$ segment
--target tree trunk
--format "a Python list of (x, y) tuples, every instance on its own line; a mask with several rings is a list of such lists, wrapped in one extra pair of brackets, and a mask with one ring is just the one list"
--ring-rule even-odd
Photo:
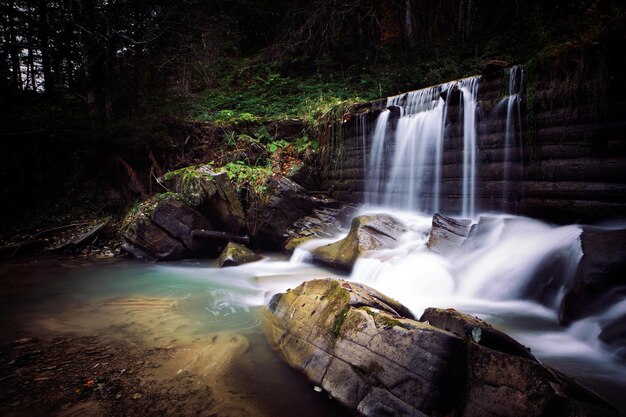
[(23, 87), (21, 69), (20, 50), (17, 41), (17, 37), (15, 23), (15, 15), (14, 0), (8, 0), (8, 17), (9, 31), (10, 47), (9, 47), (11, 58), (11, 67), (12, 69), (11, 73), (12, 84), (18, 89), (22, 91)]
[(41, 44), (41, 59), (44, 82), (44, 91), (51, 92), (55, 89), (55, 84), (54, 77), (52, 72), (50, 55), (49, 34), (48, 12), (47, 7), (47, 0), (38, 0), (39, 24), (39, 33)]
[(407, 38), (412, 38), (413, 33), (412, 14), (412, 0), (405, 0), (405, 33)]
[(28, 73), (30, 81), (30, 89), (34, 91), (37, 91), (36, 75), (36, 69), (34, 63), (34, 51), (31, 47), (28, 50), (28, 60), (27, 58), (28, 65), (28, 69), (29, 69)]
[(76, 0), (76, 7), (80, 29), (79, 36), (80, 47), (82, 55), (85, 87), (85, 95), (90, 115), (94, 117), (100, 114), (98, 102), (100, 101), (97, 92), (98, 55), (99, 55), (97, 38), (95, 32), (95, 6), (93, 0)]

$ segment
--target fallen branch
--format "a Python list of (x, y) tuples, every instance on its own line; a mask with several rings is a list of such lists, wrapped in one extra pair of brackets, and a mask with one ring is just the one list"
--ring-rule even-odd
[(249, 236), (241, 236), (225, 232), (219, 231), (215, 231), (200, 229), (192, 230), (191, 234), (193, 238), (203, 238), (213, 240), (220, 240), (232, 242), (245, 244), (249, 243)]

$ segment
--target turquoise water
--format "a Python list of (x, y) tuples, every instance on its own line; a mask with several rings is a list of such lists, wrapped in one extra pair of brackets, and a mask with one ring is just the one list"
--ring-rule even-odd
[[(124, 261), (107, 265), (77, 266), (72, 264), (32, 267), (29, 284), (15, 294), (1, 293), (0, 313), (4, 318), (13, 317), (20, 321), (19, 327), (35, 335), (96, 334), (105, 343), (118, 337), (148, 350), (155, 347), (174, 346), (182, 352), (189, 350), (203, 354), (217, 335), (228, 335), (216, 340), (236, 341), (233, 345), (224, 344), (226, 352), (214, 351), (233, 362), (217, 380), (216, 387), (222, 402), (236, 404), (244, 398), (248, 407), (259, 411), (250, 414), (257, 416), (346, 416), (345, 412), (324, 393), (318, 393), (304, 377), (284, 364), (266, 343), (262, 323), (262, 308), (273, 290), (283, 290), (313, 276), (332, 276), (329, 272), (305, 265), (285, 262), (260, 262), (252, 266), (218, 269), (210, 262), (183, 262), (175, 264), (151, 264)], [(211, 369), (210, 357), (203, 362), (185, 366), (189, 372), (197, 372), (199, 378), (205, 377), (199, 370)], [(221, 387), (221, 377), (230, 379), (227, 389)]]

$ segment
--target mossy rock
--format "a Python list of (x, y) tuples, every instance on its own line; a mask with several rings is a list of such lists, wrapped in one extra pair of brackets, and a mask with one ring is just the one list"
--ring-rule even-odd
[(235, 188), (224, 172), (218, 173), (209, 165), (186, 167), (166, 174), (159, 180), (163, 185), (175, 193), (187, 204), (197, 210), (214, 225), (217, 229), (237, 234), (242, 233), (246, 228), (244, 212), (241, 203), (238, 198)]
[(563, 417), (617, 417), (618, 413), (611, 405), (566, 376), (533, 360), (497, 350), (500, 346), (479, 344), (466, 335), (466, 329), (480, 327), (485, 335), (492, 330), (486, 323), (451, 310), (442, 310), (443, 316), (452, 318), (439, 324), (437, 311), (431, 311), (430, 318), (439, 325), (451, 324), (448, 331), (426, 322), (416, 321), (405, 307), (371, 288), (358, 283), (331, 279), (319, 279), (306, 282), (292, 290), (274, 296), (270, 302), (266, 329), (269, 342), (290, 366), (306, 375), (309, 380), (351, 411), (366, 416), (441, 416), (454, 415), (466, 417), (498, 416), (511, 417), (525, 416), (540, 417), (556, 415)]
[(355, 217), (352, 221), (351, 228), (347, 237), (341, 240), (315, 249), (312, 253), (314, 261), (339, 269), (350, 271), (358, 258), (365, 255), (369, 252), (377, 250), (396, 248), (400, 243), (399, 238), (406, 231), (406, 227), (398, 220), (388, 214), (372, 214)]
[(255, 253), (243, 245), (231, 242), (229, 242), (220, 255), (218, 259), (218, 266), (221, 267), (236, 266), (261, 260), (263, 257)]

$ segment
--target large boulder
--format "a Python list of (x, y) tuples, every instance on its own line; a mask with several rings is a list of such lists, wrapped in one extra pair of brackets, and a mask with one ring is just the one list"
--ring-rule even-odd
[(575, 277), (562, 302), (560, 318), (562, 323), (567, 324), (584, 317), (601, 312), (607, 306), (622, 298), (626, 288), (626, 230), (604, 230), (584, 229), (580, 237), (583, 254)]
[(317, 248), (312, 252), (313, 260), (319, 263), (344, 270), (351, 270), (357, 259), (371, 251), (396, 248), (400, 243), (400, 237), (407, 229), (400, 221), (387, 214), (372, 214), (359, 216), (353, 219), (349, 233), (345, 238), (336, 242)]
[(327, 279), (306, 282), (293, 290), (276, 296), (270, 301), (268, 334), (269, 342), (276, 347), (279, 354), (290, 366), (302, 372), (316, 385), (322, 388), (343, 405), (366, 416), (402, 416), (445, 415), (453, 410), (462, 390), (456, 381), (462, 380), (465, 369), (462, 356), (457, 353), (464, 350), (463, 340), (450, 333), (404, 317), (409, 313), (402, 305), (363, 285), (336, 280)]
[(475, 343), (470, 343), (467, 356), (468, 368), (468, 378), (466, 400), (459, 415), (463, 417), (517, 417), (521, 416), (528, 417), (567, 416), (576, 417), (589, 416), (598, 417), (619, 416), (617, 410), (595, 394), (561, 373), (536, 362), (487, 348)]
[(259, 246), (268, 250), (281, 250), (287, 240), (296, 237), (298, 233), (298, 227), (294, 226), (298, 220), (308, 217), (313, 218), (320, 217), (321, 222), (324, 222), (318, 214), (322, 213), (327, 209), (341, 209), (342, 204), (336, 200), (312, 196), (305, 188), (285, 177), (278, 175), (273, 175), (266, 183), (269, 195), (267, 202), (263, 206), (258, 220), (260, 224), (256, 233)]
[(189, 167), (168, 173), (160, 179), (161, 184), (172, 191), (153, 196), (128, 213), (123, 226), (124, 249), (136, 257), (167, 260), (195, 257), (217, 256), (228, 241), (248, 241), (247, 236), (242, 236), (247, 229), (244, 219), (243, 210), (232, 185), (225, 173), (215, 173), (209, 165), (197, 167)]
[(168, 197), (159, 203), (156, 207), (151, 216), (152, 222), (166, 232), (172, 237), (180, 242), (188, 249), (193, 252), (199, 252), (205, 249), (206, 241), (199, 240), (192, 237), (192, 231), (200, 229), (212, 230), (213, 227), (210, 222), (197, 211), (173, 197)]
[(255, 253), (243, 245), (231, 242), (229, 242), (220, 255), (218, 259), (218, 266), (221, 267), (236, 266), (257, 261), (262, 259), (262, 256)]
[(143, 217), (133, 222), (124, 233), (124, 239), (123, 248), (128, 252), (139, 258), (157, 259), (166, 260), (177, 260), (189, 256), (189, 252), (182, 243), (173, 238), (148, 218)]
[(273, 297), (268, 307), (267, 338), (282, 359), (346, 407), (365, 416), (448, 416), (477, 417), (618, 416), (617, 411), (602, 399), (562, 374), (538, 363), (523, 347), (479, 320), (450, 310), (427, 310), (428, 322), (416, 321), (404, 306), (364, 285), (340, 280), (321, 279), (306, 282), (294, 289)]
[(170, 172), (158, 180), (167, 188), (178, 195), (191, 207), (197, 210), (200, 214), (211, 222), (215, 229), (235, 234), (245, 233), (246, 227), (244, 212), (241, 203), (238, 198), (234, 187), (225, 172), (217, 173), (209, 165), (193, 166)]
[(335, 206), (329, 205), (325, 207), (314, 209), (312, 214), (297, 220), (287, 231), (288, 238), (284, 245), (284, 249), (288, 252), (291, 252), (300, 245), (309, 240), (321, 238), (331, 238), (338, 235), (341, 231), (349, 225), (356, 211), (356, 206), (349, 204), (341, 203)]

